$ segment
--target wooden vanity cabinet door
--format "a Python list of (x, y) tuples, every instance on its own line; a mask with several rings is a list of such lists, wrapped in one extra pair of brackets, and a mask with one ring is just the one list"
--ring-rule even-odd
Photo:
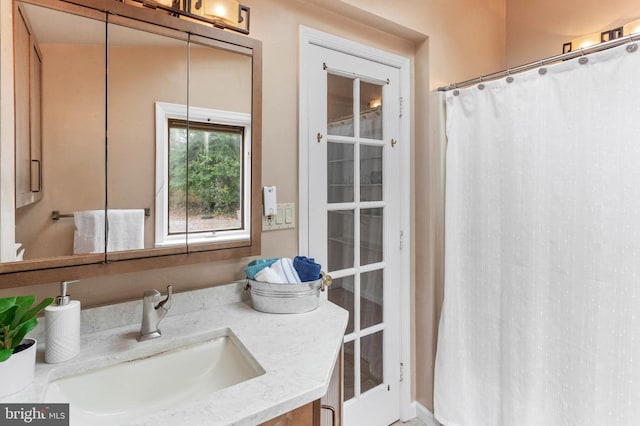
[(316, 400), (316, 401), (309, 403), (263, 423), (259, 426), (320, 426), (320, 400)]
[(29, 204), (31, 200), (31, 191), (30, 176), (31, 172), (30, 143), (30, 58), (31, 51), (30, 34), (26, 22), (16, 6), (14, 52), (15, 64), (15, 81), (14, 85), (15, 97), (15, 169), (16, 208)]
[(16, 209), (42, 199), (42, 152), (41, 129), (41, 59), (33, 36), (26, 21), (17, 5), (15, 11), (15, 38), (14, 42), (15, 54), (15, 62), (14, 66), (15, 74), (15, 172)]
[[(344, 400), (343, 385), (344, 368), (343, 363), (343, 345), (336, 361), (330, 381), (329, 387), (326, 394), (321, 400), (322, 405), (321, 414), (321, 426), (342, 426), (343, 400)], [(335, 420), (333, 417), (331, 408), (335, 413)]]
[(30, 60), (30, 90), (30, 175), (30, 181), (31, 201), (34, 202), (42, 199), (42, 132), (41, 128), (42, 124), (42, 59), (34, 41), (30, 46), (30, 51), (31, 55)]

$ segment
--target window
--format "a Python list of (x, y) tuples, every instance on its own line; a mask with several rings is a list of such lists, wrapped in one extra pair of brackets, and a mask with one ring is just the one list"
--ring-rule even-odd
[(190, 107), (187, 114), (187, 106), (156, 102), (156, 247), (177, 245), (250, 240), (250, 184), (251, 180), (250, 149), (250, 114)]

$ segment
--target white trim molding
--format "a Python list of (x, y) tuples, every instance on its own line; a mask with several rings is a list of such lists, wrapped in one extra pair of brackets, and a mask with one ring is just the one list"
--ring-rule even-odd
[(187, 233), (172, 235), (168, 234), (168, 214), (164, 214), (168, 209), (169, 196), (168, 192), (169, 148), (169, 138), (168, 119), (178, 119), (188, 121), (242, 127), (244, 131), (242, 171), (244, 184), (242, 190), (244, 210), (242, 228), (237, 230), (223, 230), (206, 233), (189, 233), (189, 244), (250, 240), (251, 234), (251, 222), (250, 218), (251, 204), (251, 189), (247, 182), (251, 183), (251, 115), (247, 113), (192, 107), (186, 105), (160, 102), (155, 102), (156, 124), (156, 177), (155, 188), (156, 200), (155, 247), (167, 247), (187, 244)]

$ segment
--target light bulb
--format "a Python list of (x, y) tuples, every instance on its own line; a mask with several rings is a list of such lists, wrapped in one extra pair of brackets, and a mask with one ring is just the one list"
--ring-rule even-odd
[(238, 25), (239, 7), (237, 2), (233, 0), (205, 0), (204, 7), (204, 15), (208, 17), (221, 20), (232, 25)]

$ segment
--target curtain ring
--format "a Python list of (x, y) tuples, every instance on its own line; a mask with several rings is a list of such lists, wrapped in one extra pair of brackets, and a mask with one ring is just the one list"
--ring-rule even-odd
[(511, 83), (515, 80), (514, 79), (511, 75), (511, 70), (509, 67), (507, 70), (507, 76), (506, 81), (507, 83)]

